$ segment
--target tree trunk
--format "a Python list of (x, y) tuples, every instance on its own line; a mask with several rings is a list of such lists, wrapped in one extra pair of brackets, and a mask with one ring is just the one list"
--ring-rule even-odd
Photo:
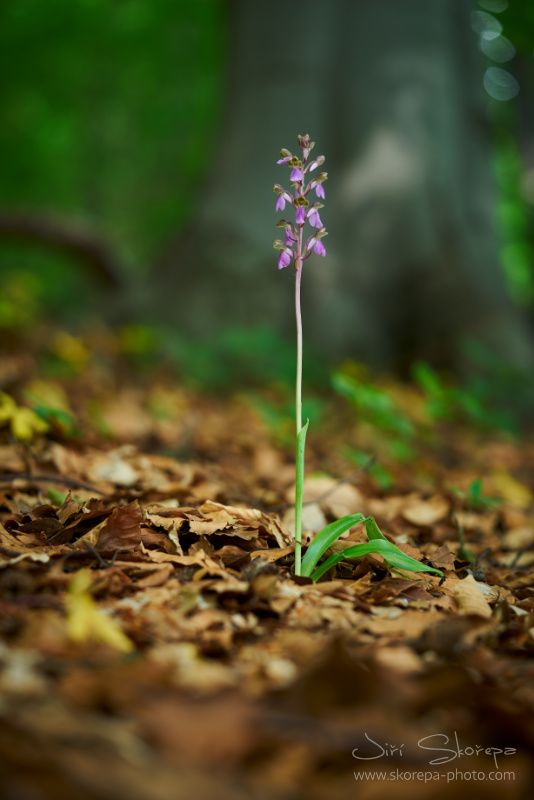
[(279, 274), (271, 241), (276, 237), (273, 183), (287, 183), (287, 167), (275, 165), (281, 146), (297, 152), (296, 135), (308, 133), (317, 144), (314, 154), (325, 154), (328, 177), (322, 220), (330, 234), (326, 240), (327, 258), (312, 257), (304, 266), (304, 339), (335, 359), (350, 355), (380, 368), (405, 368), (414, 357), (424, 357), (439, 366), (462, 364), (462, 339), (471, 334), (509, 360), (525, 366), (533, 364), (530, 333), (506, 294), (499, 264), (481, 62), (469, 20), (470, 4), (464, 0), (307, 0), (272, 0), (268, 4), (234, 0), (226, 117), (200, 205), (187, 232), (161, 258), (154, 296), (160, 320), (167, 313), (169, 292), (176, 294), (171, 316), (184, 330), (196, 335), (216, 336), (224, 327), (269, 324), (283, 334), (293, 330), (293, 276), (288, 268)]

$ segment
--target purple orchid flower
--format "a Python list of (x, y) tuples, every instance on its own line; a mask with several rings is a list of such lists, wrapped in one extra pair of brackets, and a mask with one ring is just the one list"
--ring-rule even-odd
[(314, 251), (317, 255), (326, 256), (326, 251), (324, 245), (321, 240), (317, 240), (314, 245)]
[(290, 227), (286, 228), (285, 233), (286, 245), (290, 246), (291, 247), (297, 240)]
[[(306, 186), (305, 175), (324, 163), (324, 156), (319, 156), (307, 164), (309, 155), (314, 146), (308, 135), (298, 137), (299, 145), (302, 152), (302, 162), (287, 149), (282, 149), (277, 163), (281, 165), (286, 164), (291, 168), (289, 179), (292, 186), (292, 194), (280, 184), (275, 184), (274, 189), (278, 196), (275, 207), (277, 211), (284, 211), (287, 202), (295, 208), (295, 223), (286, 223), (278, 227), (285, 227), (285, 243), (279, 240), (275, 241), (275, 246), (280, 252), (278, 263), (279, 270), (287, 266), (293, 258), (296, 270), (300, 271), (304, 260), (313, 253), (323, 256), (327, 253), (320, 239), (326, 235), (319, 213), (320, 203), (313, 203), (310, 208), (306, 197), (313, 188), (318, 199), (324, 199), (325, 193), (322, 184), (327, 178), (327, 172), (322, 172)], [(307, 220), (316, 231), (304, 244), (303, 231)]]
[(317, 228), (322, 228), (323, 226), (319, 214), (318, 209), (312, 208), (308, 215), (308, 219), (311, 225)]
[(291, 258), (290, 251), (286, 250), (282, 250), (280, 254), (278, 261), (278, 269), (282, 269), (290, 264)]
[(284, 210), (286, 202), (293, 203), (293, 198), (280, 184), (275, 184), (273, 191), (278, 194), (278, 197), (275, 208), (275, 211)]

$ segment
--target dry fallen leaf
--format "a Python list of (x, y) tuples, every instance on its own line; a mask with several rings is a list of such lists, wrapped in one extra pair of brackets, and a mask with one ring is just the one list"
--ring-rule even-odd
[(141, 532), (142, 512), (137, 499), (127, 506), (114, 508), (113, 512), (100, 532), (97, 544), (97, 549), (101, 551), (117, 550), (122, 551), (129, 551), (134, 549), (140, 545), (141, 541)]
[(472, 575), (468, 575), (465, 579), (458, 581), (451, 581), (449, 585), (452, 593), (458, 605), (460, 614), (473, 614), (488, 618), (492, 616), (492, 611), (483, 593)]
[(448, 515), (450, 507), (450, 502), (442, 495), (437, 494), (426, 500), (416, 496), (411, 498), (402, 509), (401, 514), (408, 521), (415, 525), (423, 527), (430, 526), (443, 519)]

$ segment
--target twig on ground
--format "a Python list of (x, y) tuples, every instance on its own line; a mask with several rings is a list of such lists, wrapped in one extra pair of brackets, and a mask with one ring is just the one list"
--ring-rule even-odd
[(5, 473), (0, 475), (0, 482), (10, 482), (16, 479), (23, 480), (30, 482), (45, 482), (58, 483), (75, 488), (78, 488), (93, 492), (105, 497), (105, 493), (92, 486), (79, 481), (75, 479), (59, 476), (42, 474), (38, 475), (34, 475), (27, 473)]

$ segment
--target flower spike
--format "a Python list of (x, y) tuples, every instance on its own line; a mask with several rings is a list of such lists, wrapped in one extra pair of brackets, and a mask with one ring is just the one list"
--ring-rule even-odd
[[(306, 196), (314, 188), (318, 199), (324, 199), (325, 195), (322, 183), (327, 177), (326, 173), (321, 173), (307, 185), (305, 181), (305, 175), (324, 163), (324, 156), (319, 156), (307, 166), (307, 161), (314, 144), (308, 134), (298, 136), (298, 141), (302, 154), (302, 161), (285, 149), (281, 150), (278, 165), (286, 164), (291, 169), (289, 180), (294, 194), (290, 194), (281, 184), (275, 184), (274, 190), (277, 194), (276, 211), (283, 210), (286, 204), (291, 204), (295, 211), (295, 223), (282, 219), (276, 225), (285, 230), (285, 243), (275, 239), (274, 248), (279, 251), (278, 270), (287, 267), (293, 258), (296, 274), (295, 292), (297, 331), (297, 384), (296, 407), (297, 449), (295, 521), (295, 575), (301, 575), (302, 513), (302, 502), (304, 467), (304, 453), (305, 439), (308, 423), (302, 425), (302, 401), (301, 394), (302, 372), (302, 323), (300, 305), (300, 291), (303, 262), (313, 253), (324, 257), (326, 253), (324, 245), (321, 240), (327, 233), (320, 218), (319, 209), (323, 207), (320, 202), (310, 203)], [(314, 230), (304, 243), (303, 239), (307, 220)]]

